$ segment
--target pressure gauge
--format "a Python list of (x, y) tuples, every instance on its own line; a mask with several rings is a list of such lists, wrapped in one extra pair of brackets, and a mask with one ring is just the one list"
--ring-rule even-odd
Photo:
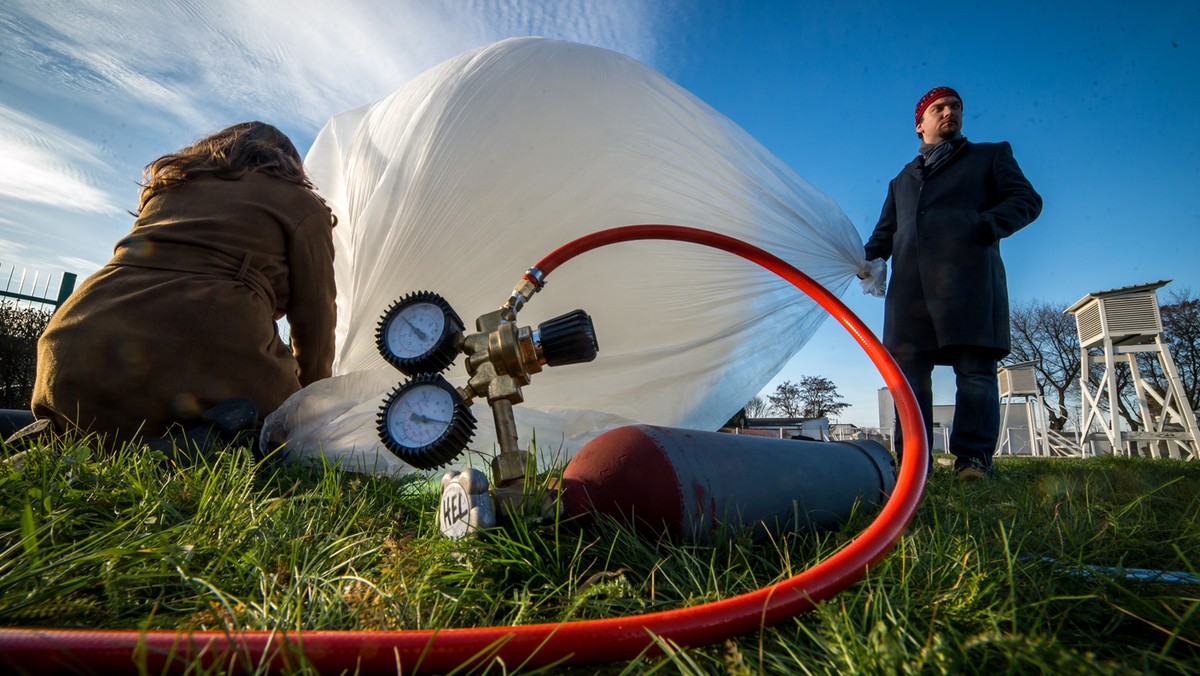
[(420, 374), (398, 387), (388, 395), (378, 415), (378, 433), (385, 446), (407, 464), (423, 469), (434, 469), (455, 459), (465, 448), (475, 431), (475, 418), (453, 385), (437, 374)]
[(386, 361), (407, 375), (441, 372), (453, 362), (457, 355), (456, 344), (464, 329), (464, 324), (446, 300), (439, 295), (428, 291), (420, 291), (408, 295), (395, 302), (382, 316), (376, 331), (377, 347)]

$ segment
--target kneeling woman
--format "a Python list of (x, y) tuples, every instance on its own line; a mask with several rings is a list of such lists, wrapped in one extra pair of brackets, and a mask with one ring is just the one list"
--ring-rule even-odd
[[(332, 230), (336, 221), (305, 175), (300, 155), (285, 134), (261, 121), (231, 126), (147, 165), (134, 229), (116, 244), (113, 259), (84, 283), (54, 315), (39, 343), (37, 373), (32, 405), (35, 418), (51, 420), (59, 433), (71, 429), (102, 434), (117, 442), (164, 435), (200, 424), (221, 412), (221, 402), (238, 401), (224, 422), (249, 415), (256, 424), (302, 386), (330, 375), (334, 349), (335, 301)], [(290, 329), (290, 346), (278, 336), (276, 321), (286, 316)]]

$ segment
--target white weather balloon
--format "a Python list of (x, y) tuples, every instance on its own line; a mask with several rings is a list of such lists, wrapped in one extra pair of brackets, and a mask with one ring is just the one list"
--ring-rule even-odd
[[(263, 438), (287, 441), (291, 459), (324, 454), (357, 471), (404, 472), (412, 469), (387, 452), (377, 438), (375, 418), (384, 397), (403, 377), (378, 355), (374, 334), (379, 317), (395, 299), (425, 289), (445, 296), (471, 329), (475, 317), (499, 308), (524, 271), (550, 251), (579, 236), (621, 225), (654, 223), (690, 226), (736, 237), (785, 259), (837, 294), (864, 265), (861, 238), (840, 208), (728, 119), (647, 65), (610, 50), (543, 38), (513, 38), (468, 52), (421, 74), (384, 100), (334, 116), (322, 130), (305, 161), (308, 172), (339, 218), (335, 231), (338, 313), (336, 375), (299, 391), (268, 419)], [(594, 319), (600, 352), (596, 361), (544, 370), (524, 390), (525, 402), (515, 408), (522, 444), (536, 437), (539, 454), (568, 456), (601, 431), (632, 422), (715, 430), (761, 389), (807, 341), (826, 314), (786, 281), (736, 256), (695, 244), (646, 240), (608, 246), (577, 257), (559, 268), (517, 318), (530, 326), (578, 307)], [(494, 452), (494, 434), (487, 402), (474, 402), (480, 424), (474, 450)], [(458, 385), (467, 379), (460, 358), (446, 375)]]

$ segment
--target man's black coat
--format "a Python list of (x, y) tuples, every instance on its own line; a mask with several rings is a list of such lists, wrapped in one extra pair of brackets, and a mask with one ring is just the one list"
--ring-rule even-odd
[(973, 143), (961, 140), (950, 159), (925, 176), (923, 157), (918, 156), (891, 181), (879, 222), (865, 246), (866, 257), (891, 259), (892, 272), (885, 303), (884, 345), (894, 353), (925, 352), (953, 346), (971, 346), (985, 349), (999, 358), (1010, 352), (1009, 311), (1005, 270), (1001, 258), (999, 241), (1032, 222), (1041, 212), (1042, 200), (1020, 170), (1008, 143)]

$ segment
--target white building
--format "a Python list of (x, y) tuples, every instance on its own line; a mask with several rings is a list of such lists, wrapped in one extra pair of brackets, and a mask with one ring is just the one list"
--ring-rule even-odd
[[(1050, 434), (1052, 439), (1039, 441), (1039, 431), (1031, 427), (1029, 421), (1030, 407), (1019, 401), (1001, 398), (1001, 427), (998, 443), (997, 455), (1050, 455), (1061, 456), (1079, 455), (1078, 440), (1070, 438), (1071, 433), (1061, 434), (1041, 430), (1042, 435)], [(933, 452), (948, 452), (948, 441), (953, 424), (954, 404), (934, 405)], [(891, 440), (894, 433), (894, 407), (893, 398), (886, 387), (878, 390), (880, 431)], [(1039, 443), (1050, 446), (1035, 453), (1034, 449)], [(1111, 452), (1105, 447), (1101, 452)]]
[[(1001, 401), (1001, 420), (1006, 422), (1000, 431), (1000, 454), (1031, 455), (1034, 443), (1028, 419), (1027, 409), (1024, 405)], [(948, 452), (948, 442), (953, 420), (955, 406), (951, 404), (935, 404), (933, 412), (933, 452)], [(889, 390), (885, 387), (878, 390), (879, 419), (879, 429), (891, 441), (894, 437), (895, 414), (893, 398)]]
[(820, 441), (827, 441), (831, 439), (829, 420), (823, 416), (816, 418), (749, 418), (744, 421), (745, 427), (732, 429), (732, 433), (745, 434), (753, 434), (757, 436), (767, 436), (783, 439), (802, 439)]

